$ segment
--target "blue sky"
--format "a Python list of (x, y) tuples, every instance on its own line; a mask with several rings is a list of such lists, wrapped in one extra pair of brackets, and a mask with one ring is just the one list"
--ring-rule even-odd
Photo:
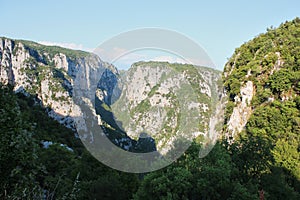
[(23, 39), (55, 43), (69, 45), (75, 48), (92, 49), (108, 39), (122, 32), (145, 27), (153, 27), (171, 29), (183, 34), (194, 40), (204, 48), (215, 64), (219, 69), (223, 69), (224, 65), (233, 52), (235, 48), (266, 30), (267, 27), (273, 26), (277, 27), (281, 23), (287, 20), (291, 20), (297, 16), (300, 17), (300, 0), (288, 0), (284, 1), (270, 0), (261, 1), (255, 0), (236, 0), (218, 1), (214, 0), (206, 1), (180, 1), (158, 0), (145, 1), (139, 0), (115, 1), (87, 0), (83, 1), (53, 0), (49, 1), (17, 0), (0, 0), (0, 13), (1, 23), (0, 36), (4, 36), (17, 39)]

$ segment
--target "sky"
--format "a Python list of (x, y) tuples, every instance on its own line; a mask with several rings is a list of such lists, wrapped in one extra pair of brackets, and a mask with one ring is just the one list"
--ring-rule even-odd
[(0, 0), (0, 17), (1, 21), (0, 26), (0, 36), (3, 36), (15, 39), (22, 39), (31, 40), (48, 44), (54, 44), (77, 49), (81, 49), (91, 51), (104, 42), (117, 35), (131, 30), (148, 27), (167, 29), (175, 31), (186, 36), (198, 44), (204, 49), (218, 69), (222, 70), (227, 60), (233, 53), (236, 48), (261, 33), (265, 32), (268, 27), (277, 27), (283, 22), (294, 19), (296, 16), (300, 17), (300, 0), (288, 0), (284, 1), (274, 0), (230, 0), (224, 1), (220, 0), (200, 1), (153, 0), (149, 1), (135, 0), (119, 1), (86, 0), (82, 1), (68, 0), (54, 0), (48, 1), (34, 0)]

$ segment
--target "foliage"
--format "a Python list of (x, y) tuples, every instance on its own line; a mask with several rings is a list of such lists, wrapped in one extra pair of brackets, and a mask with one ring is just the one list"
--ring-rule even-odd
[(32, 125), (29, 121), (24, 121), (20, 108), (17, 103), (16, 97), (12, 93), (11, 88), (0, 85), (0, 100), (1, 104), (0, 111), (1, 118), (0, 123), (1, 130), (0, 135), (0, 189), (1, 187), (0, 196), (1, 199), (6, 198), (36, 198), (40, 196), (41, 188), (37, 186), (37, 181), (35, 178), (36, 174), (41, 172), (42, 167), (37, 160), (37, 150), (38, 144), (34, 137), (34, 133), (32, 129)]
[[(9, 86), (1, 86), (0, 91), (0, 99), (1, 103), (0, 112), (1, 116), (0, 123), (1, 130), (0, 149), (0, 199), (42, 199), (42, 195), (46, 195), (45, 198), (50, 199), (93, 199), (97, 198), (106, 199), (130, 199), (132, 195), (137, 188), (138, 182), (138, 176), (119, 172), (102, 165), (86, 151), (79, 138), (75, 137), (73, 131), (61, 125), (56, 121), (48, 117), (46, 108), (42, 108), (34, 97), (27, 97), (22, 94), (14, 94), (12, 90)], [(44, 144), (44, 142), (51, 142), (47, 147)]]
[[(239, 92), (240, 85), (249, 80), (254, 81), (256, 87), (262, 86), (261, 90), (270, 87), (274, 96), (280, 93), (289, 91), (291, 88), (293, 91), (300, 80), (292, 77), (299, 77), (299, 70), (300, 66), (299, 57), (300, 50), (299, 46), (300, 42), (300, 25), (299, 18), (297, 18), (292, 21), (281, 24), (279, 28), (275, 29), (268, 29), (267, 33), (261, 34), (252, 40), (244, 44), (239, 48), (236, 49), (234, 54), (228, 61), (225, 67), (224, 72), (225, 87), (233, 102), (235, 96), (239, 96)], [(259, 94), (263, 91), (257, 91)]]
[[(251, 103), (253, 111), (244, 130), (237, 136), (232, 144), (226, 140), (218, 141), (210, 153), (205, 158), (199, 159), (199, 152), (202, 146), (194, 141), (187, 151), (171, 165), (160, 170), (146, 174), (137, 175), (118, 172), (103, 165), (91, 156), (85, 149), (79, 138), (75, 137), (75, 133), (47, 116), (47, 108), (42, 108), (35, 97), (27, 97), (21, 94), (14, 94), (10, 86), (0, 86), (0, 128), (0, 199), (142, 199), (226, 199), (231, 200), (240, 199), (250, 200), (259, 198), (259, 193), (263, 191), (265, 199), (300, 199), (300, 156), (299, 152), (300, 140), (300, 72), (300, 19), (297, 18), (290, 22), (286, 22), (276, 29), (268, 29), (267, 33), (262, 34), (238, 48), (228, 62), (224, 74), (224, 85), (230, 97), (225, 112), (227, 121), (235, 105), (235, 99), (240, 98), (240, 87), (247, 81), (253, 81), (255, 88), (255, 95)], [(24, 44), (42, 52), (49, 52), (53, 54), (60, 52), (76, 57), (86, 56), (84, 52), (67, 50), (59, 47), (47, 47), (34, 43), (25, 41)], [(200, 89), (196, 83), (200, 81), (201, 77), (194, 76), (197, 71), (186, 66), (182, 68), (173, 64), (174, 71), (188, 70), (195, 78), (190, 80), (194, 89)], [(149, 102), (144, 101), (137, 108), (136, 112), (149, 110)], [(32, 73), (38, 73), (41, 77), (37, 81), (45, 78), (38, 65)], [(54, 71), (55, 75), (62, 78), (60, 71)], [(102, 108), (110, 112), (110, 108), (103, 104)], [(112, 134), (118, 133), (112, 129), (107, 131)], [(37, 64), (32, 60), (28, 60), (33, 65)], [(150, 94), (155, 94), (156, 88)], [(49, 146), (44, 146), (47, 141)]]
[(235, 99), (239, 99), (240, 95), (240, 86), (251, 80), (254, 84), (254, 96), (250, 105), (253, 111), (247, 123), (244, 131), (235, 137), (234, 143), (227, 146), (239, 172), (239, 176), (245, 183), (250, 181), (265, 191), (266, 198), (271, 199), (295, 199), (299, 198), (300, 162), (300, 143), (299, 80), (299, 69), (300, 19), (297, 18), (291, 21), (281, 24), (279, 28), (275, 29), (268, 29), (267, 33), (261, 34), (252, 40), (237, 48), (234, 54), (229, 60), (224, 71), (224, 85), (230, 98), (225, 111), (227, 122), (236, 104)]

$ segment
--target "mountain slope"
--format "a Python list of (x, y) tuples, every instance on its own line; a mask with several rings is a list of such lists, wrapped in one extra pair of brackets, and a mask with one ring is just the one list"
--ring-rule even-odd
[(14, 93), (11, 86), (3, 86), (0, 82), (0, 112), (1, 116), (0, 123), (0, 175), (0, 199), (75, 199), (116, 199), (130, 199), (134, 190), (136, 190), (138, 179), (136, 175), (118, 172), (104, 165), (90, 155), (78, 137), (74, 137), (74, 131), (60, 124), (55, 120), (49, 117), (46, 109), (42, 107), (34, 100), (34, 96), (25, 96), (20, 93)]
[[(165, 62), (138, 62), (133, 64), (129, 70), (118, 81), (114, 87), (108, 88), (106, 79), (101, 79), (99, 83), (98, 100), (98, 109), (103, 108), (97, 111), (107, 123), (115, 129), (121, 131), (125, 132), (132, 138), (136, 139), (140, 138), (140, 134), (147, 134), (153, 138), (156, 142), (157, 148), (162, 154), (166, 154), (179, 137), (191, 140), (196, 137), (202, 142), (210, 140), (215, 141), (217, 134), (209, 136), (209, 128), (213, 129), (210, 123), (210, 119), (214, 114), (215, 110), (215, 106), (220, 100), (221, 92), (221, 72), (212, 69), (190, 65), (178, 64), (172, 64)], [(111, 77), (114, 75), (106, 71), (105, 76)], [(107, 90), (103, 90), (106, 86)]]
[(287, 169), (295, 177), (300, 178), (300, 83), (300, 19), (297, 18), (292, 21), (281, 24), (279, 28), (275, 28), (268, 29), (267, 33), (259, 35), (259, 36), (237, 48), (225, 67), (224, 72), (225, 87), (229, 98), (226, 111), (226, 118), (225, 133), (227, 138), (231, 137), (238, 139), (240, 135), (247, 138), (261, 137), (270, 142), (272, 147), (271, 149), (276, 165)]
[(14, 40), (6, 38), (0, 38), (0, 81), (4, 84), (9, 84), (14, 86), (14, 90), (18, 92), (23, 92), (34, 95), (39, 99), (44, 107), (48, 107), (52, 109), (49, 113), (49, 115), (55, 118), (63, 124), (74, 129), (74, 124), (71, 116), (80, 115), (80, 111), (75, 106), (72, 98), (73, 92), (74, 80), (78, 75), (91, 78), (83, 80), (88, 84), (99, 77), (92, 77), (96, 74), (100, 74), (106, 69), (111, 69), (116, 71), (114, 67), (100, 60), (98, 56), (86, 52), (71, 50), (54, 46), (45, 46), (34, 42), (19, 40)]
[[(21, 40), (14, 40), (6, 38), (0, 38), (0, 83), (12, 85), (14, 89), (17, 93), (22, 93), (27, 96), (31, 95), (35, 97), (35, 101), (47, 109), (48, 115), (67, 127), (75, 131), (79, 124), (76, 121), (84, 118), (85, 115), (75, 99), (81, 99), (88, 95), (89, 100), (83, 103), (88, 105), (90, 110), (94, 110), (93, 98), (95, 94), (91, 94), (98, 87), (97, 83), (102, 76), (104, 72), (108, 72), (116, 77), (119, 76), (116, 68), (112, 65), (104, 62), (95, 54), (53, 46), (46, 46), (34, 42)], [(103, 130), (110, 139), (117, 139), (116, 145), (125, 149), (131, 147), (132, 140), (125, 134), (121, 134), (114, 131), (106, 130), (103, 126)], [(95, 133), (81, 133), (77, 132), (76, 135), (82, 139), (88, 141), (93, 139)], [(119, 78), (105, 77), (105, 87), (101, 89), (106, 89), (115, 83)], [(77, 90), (80, 94), (74, 94)], [(80, 96), (83, 91), (84, 95)], [(89, 89), (86, 91), (83, 89)], [(114, 137), (116, 134), (117, 138)]]
[[(91, 92), (95, 91), (95, 94), (87, 94), (88, 99), (97, 95), (96, 102), (91, 99), (87, 102), (82, 102), (95, 110), (101, 117), (103, 131), (112, 142), (125, 150), (138, 151), (143, 151), (141, 145), (150, 151), (155, 151), (156, 149), (153, 139), (155, 139), (159, 149), (166, 153), (178, 136), (190, 139), (198, 136), (204, 140), (216, 140), (216, 135), (209, 135), (210, 118), (214, 113), (213, 102), (219, 101), (220, 87), (220, 72), (211, 69), (185, 65), (154, 62), (145, 63), (141, 62), (134, 64), (130, 70), (121, 77), (115, 67), (100, 60), (98, 56), (86, 52), (71, 50), (59, 47), (43, 45), (29, 41), (0, 38), (0, 81), (5, 84), (13, 85), (15, 91), (30, 95), (36, 96), (36, 101), (48, 109), (48, 114), (66, 126), (75, 130), (75, 121), (84, 116), (80, 107), (74, 101), (74, 92), (81, 90), (78, 94), (84, 94), (81, 98), (85, 97), (85, 91)], [(83, 133), (80, 137), (92, 141), (95, 133)], [(138, 136), (143, 132), (149, 133), (154, 138), (143, 139)], [(113, 110), (121, 111), (120, 107), (128, 108), (129, 113), (119, 112), (112, 113)], [(119, 121), (126, 127), (118, 126)], [(159, 111), (160, 117), (156, 116)], [(130, 118), (125, 117), (130, 115)]]
[(225, 91), (229, 98), (225, 111), (224, 137), (222, 141), (216, 144), (210, 153), (203, 159), (199, 159), (199, 147), (193, 145), (183, 156), (170, 166), (146, 176), (136, 194), (136, 199), (154, 199), (158, 196), (162, 199), (271, 199), (291, 199), (296, 200), (300, 199), (300, 152), (300, 100), (299, 96), (300, 46), (300, 18), (282, 24), (278, 29), (270, 28), (265, 34), (261, 34), (238, 48), (225, 66), (223, 77)]
[[(198, 81), (189, 81), (190, 89), (197, 88), (199, 82), (210, 87), (210, 73), (219, 76), (219, 72), (210, 72), (204, 69), (191, 66), (162, 63), (137, 62), (125, 77), (121, 76), (110, 66), (102, 68), (98, 66), (97, 58), (93, 65), (86, 56), (86, 53), (53, 47), (40, 46), (34, 43), (1, 38), (0, 49), (0, 72), (1, 82), (14, 84), (14, 90), (21, 92), (15, 94), (9, 86), (0, 86), (0, 123), (1, 127), (0, 136), (0, 199), (171, 199), (300, 199), (299, 153), (300, 147), (299, 142), (300, 124), (299, 71), (300, 22), (299, 18), (283, 24), (277, 29), (272, 28), (237, 49), (226, 65), (223, 75), (229, 100), (226, 106), (225, 140), (216, 143), (210, 154), (199, 160), (199, 152), (203, 146), (194, 141), (189, 149), (171, 165), (157, 171), (138, 176), (134, 174), (122, 173), (102, 165), (87, 152), (73, 131), (48, 118), (49, 109), (41, 108), (44, 103), (43, 95), (48, 95), (41, 88), (44, 73), (55, 86), (50, 88), (48, 92), (58, 96), (62, 93), (71, 97), (74, 91), (67, 82), (72, 79), (72, 70), (77, 78), (82, 71), (76, 69), (85, 69), (83, 77), (91, 75), (92, 81), (96, 81), (96, 108), (102, 119), (102, 126), (112, 141), (118, 138), (128, 140), (121, 144), (115, 143), (125, 150), (129, 150), (126, 142), (135, 142), (140, 145), (131, 145), (133, 151), (142, 152), (154, 151), (149, 144), (149, 138), (141, 136), (137, 142), (126, 135), (122, 128), (126, 129), (126, 123), (121, 124), (117, 121), (123, 117), (114, 111), (120, 111), (123, 105), (132, 112), (132, 118), (139, 119), (147, 124), (147, 113), (162, 102), (167, 105), (161, 109), (170, 109), (169, 101), (176, 105), (170, 95), (164, 95), (162, 86), (166, 81), (161, 74), (156, 76), (157, 68), (165, 69), (162, 65), (169, 65), (169, 70), (181, 68), (177, 72)], [(67, 64), (51, 64), (51, 60), (61, 53), (66, 56)], [(51, 111), (56, 119), (69, 125), (64, 116)], [(63, 97), (58, 100), (51, 96), (51, 103), (69, 103)], [(208, 96), (208, 90), (197, 89), (194, 94)], [(179, 112), (174, 108), (170, 117), (175, 120)], [(165, 87), (169, 89), (176, 86), (176, 80), (170, 79), (171, 87)], [(102, 76), (92, 77), (101, 68)], [(21, 46), (20, 53), (16, 54), (17, 50), (16, 46)], [(122, 85), (122, 77), (129, 80)], [(159, 133), (152, 136), (169, 136)], [(203, 71), (192, 75), (196, 70)], [(56, 87), (61, 89), (50, 92)], [(86, 80), (85, 85), (91, 84)], [(145, 99), (150, 101), (142, 103)], [(24, 69), (23, 75), (20, 69)]]

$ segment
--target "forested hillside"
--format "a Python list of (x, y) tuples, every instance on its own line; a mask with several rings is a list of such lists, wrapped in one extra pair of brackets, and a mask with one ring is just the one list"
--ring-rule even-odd
[(152, 173), (146, 176), (136, 195), (139, 199), (154, 199), (158, 196), (162, 196), (166, 199), (257, 199), (261, 198), (268, 199), (299, 199), (300, 185), (300, 95), (300, 19), (296, 17), (293, 21), (284, 23), (278, 28), (269, 28), (265, 34), (261, 34), (235, 50), (234, 54), (229, 60), (224, 69), (224, 86), (229, 98), (226, 108), (226, 112), (224, 128), (224, 137), (222, 142), (217, 143), (208, 156), (201, 160), (197, 159), (197, 144), (190, 148), (188, 153), (171, 166), (158, 172)]
[(266, 34), (262, 34), (237, 49), (225, 68), (225, 86), (229, 96), (229, 102), (227, 106), (227, 119), (229, 119), (233, 109), (238, 106), (241, 96), (240, 87), (246, 83), (253, 82), (253, 99), (248, 103), (250, 115), (244, 130), (240, 134), (236, 134), (235, 137), (240, 137), (247, 140), (260, 138), (270, 144), (270, 150), (275, 166), (284, 168), (288, 171), (290, 175), (300, 179), (300, 156), (299, 152), (300, 144), (300, 81), (300, 19), (296, 17), (293, 21), (284, 23), (278, 29), (270, 28)]
[(1, 104), (0, 111), (0, 125), (1, 129), (0, 134), (0, 199), (129, 199), (137, 188), (138, 184), (138, 176), (133, 174), (128, 174), (117, 171), (103, 165), (99, 161), (92, 157), (82, 144), (79, 138), (75, 137), (74, 133), (71, 129), (67, 128), (48, 116), (46, 108), (42, 108), (39, 101), (35, 98), (31, 96), (27, 97), (22, 94), (15, 95), (11, 87), (1, 85), (0, 90), (0, 100)]
[(145, 174), (132, 174), (119, 172), (103, 165), (90, 155), (74, 132), (48, 116), (48, 108), (43, 107), (38, 96), (29, 96), (25, 93), (15, 93), (12, 86), (6, 85), (0, 85), (0, 199), (139, 199), (143, 200), (152, 199), (217, 199), (240, 200), (267, 199), (283, 199), (296, 200), (300, 199), (300, 69), (300, 19), (296, 18), (292, 21), (284, 23), (277, 28), (269, 28), (266, 33), (259, 35), (235, 50), (225, 67), (223, 74), (224, 85), (228, 98), (224, 127), (224, 137), (218, 141), (212, 150), (206, 157), (199, 159), (200, 144), (194, 141), (188, 150), (177, 160), (169, 166), (157, 171)]

